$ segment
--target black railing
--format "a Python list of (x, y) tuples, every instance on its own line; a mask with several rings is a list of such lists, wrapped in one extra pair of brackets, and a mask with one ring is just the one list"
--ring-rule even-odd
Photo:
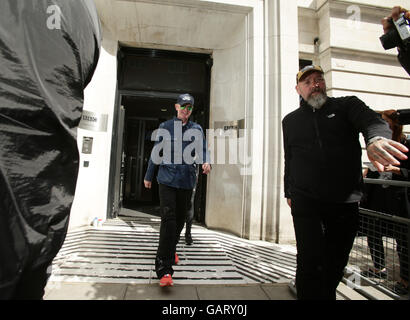
[[(409, 291), (402, 290), (405, 288), (397, 284), (402, 278), (409, 279), (409, 273), (410, 257), (408, 252), (410, 235), (410, 219), (371, 210), (360, 208), (359, 213), (359, 230), (352, 249), (346, 272), (345, 280), (348, 279), (350, 284), (358, 291), (367, 292), (366, 288), (372, 287), (381, 291), (394, 299), (408, 298)], [(375, 179), (365, 179), (365, 183), (404, 187), (410, 187), (410, 182)]]

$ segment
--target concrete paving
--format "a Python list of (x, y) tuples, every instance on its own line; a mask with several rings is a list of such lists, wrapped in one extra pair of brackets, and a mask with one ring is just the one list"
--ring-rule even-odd
[(269, 284), (247, 285), (180, 285), (176, 284), (172, 287), (161, 288), (158, 284), (129, 284), (107, 283), (81, 283), (49, 282), (46, 288), (44, 299), (47, 300), (186, 300), (184, 301), (193, 300), (296, 300), (286, 284)]

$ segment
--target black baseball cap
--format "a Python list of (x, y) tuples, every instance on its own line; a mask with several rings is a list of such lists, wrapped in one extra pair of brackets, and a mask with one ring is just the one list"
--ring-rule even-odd
[(192, 105), (193, 107), (194, 103), (194, 97), (187, 93), (186, 94), (182, 94), (178, 97), (177, 101), (177, 105), (178, 104), (181, 106), (188, 104)]

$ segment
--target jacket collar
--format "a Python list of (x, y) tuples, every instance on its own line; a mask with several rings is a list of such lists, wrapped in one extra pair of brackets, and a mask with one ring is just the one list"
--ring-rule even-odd
[[(185, 127), (190, 128), (192, 125), (192, 121), (188, 119), (188, 122), (184, 125), (182, 126)], [(180, 119), (175, 116), (174, 116), (173, 120), (175, 121), (179, 121), (182, 122), (182, 120)]]

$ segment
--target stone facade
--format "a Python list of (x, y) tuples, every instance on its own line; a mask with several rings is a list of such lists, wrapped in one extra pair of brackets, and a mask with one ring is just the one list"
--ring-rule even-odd
[[(379, 40), (382, 30), (379, 20), (390, 12), (385, 1), (265, 0), (152, 0), (136, 1), (96, 0), (104, 33), (102, 53), (96, 73), (85, 94), (85, 110), (109, 116), (107, 132), (95, 132), (79, 129), (78, 135), (79, 149), (84, 136), (94, 138), (93, 154), (81, 154), (81, 162), (89, 161), (89, 167), (81, 166), (71, 220), (70, 227), (88, 224), (95, 217), (106, 218), (111, 204), (107, 203), (109, 184), (112, 125), (115, 121), (117, 65), (117, 52), (120, 45), (211, 54), (214, 62), (211, 75), (210, 128), (214, 128), (217, 122), (243, 120), (245, 131), (243, 152), (252, 156), (251, 163), (215, 165), (208, 179), (206, 210), (206, 225), (210, 228), (224, 230), (244, 238), (285, 243), (294, 241), (293, 227), (290, 211), (283, 196), (283, 154), (281, 130), (281, 121), (284, 116), (298, 107), (298, 97), (295, 89), (295, 76), (299, 67), (299, 59), (308, 60), (321, 65), (325, 71), (329, 96), (356, 95), (375, 109), (406, 108), (408, 104), (408, 76), (397, 62), (395, 50), (384, 51)], [(410, 9), (410, 0), (394, 3)]]

